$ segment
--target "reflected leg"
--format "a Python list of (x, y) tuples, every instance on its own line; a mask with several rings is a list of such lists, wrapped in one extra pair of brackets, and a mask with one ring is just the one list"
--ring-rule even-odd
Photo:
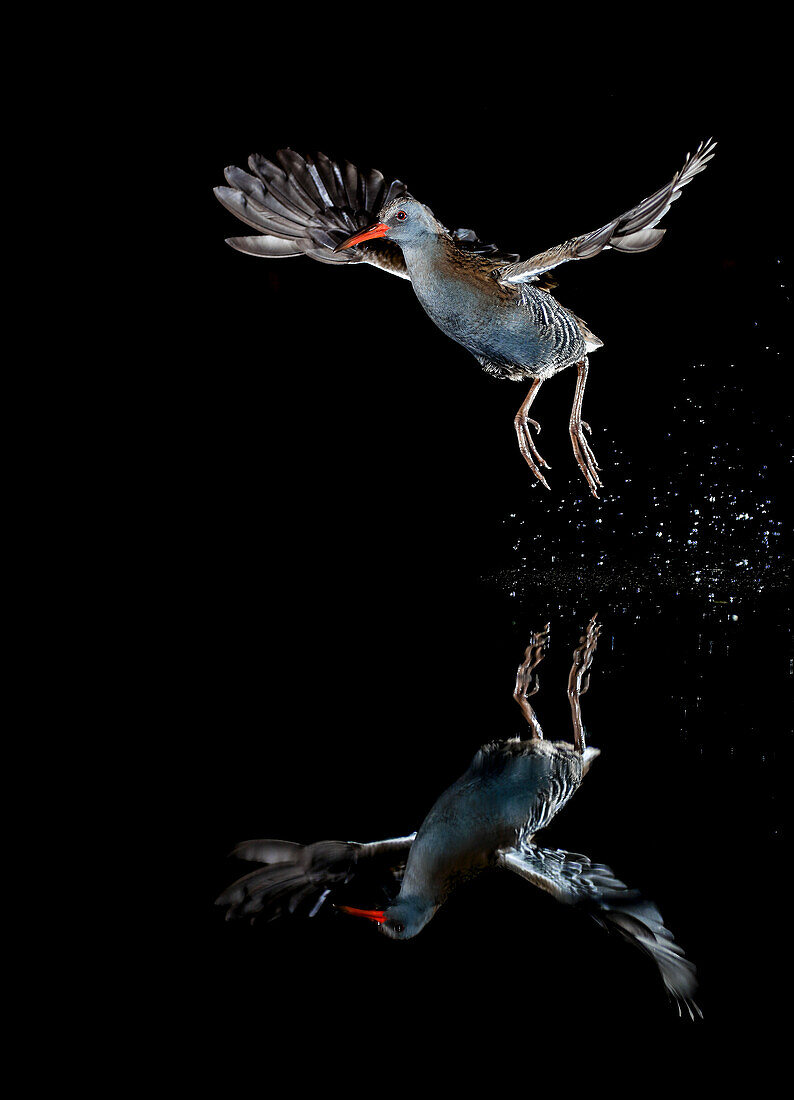
[(582, 431), (582, 426), (591, 434), (590, 425), (581, 419), (582, 402), (588, 374), (589, 365), (587, 356), (576, 365), (578, 374), (574, 399), (569, 424), (569, 430), (575, 457), (594, 497), (598, 499), (596, 488), (603, 485), (597, 473), (599, 468), (594, 455)]
[(530, 642), (525, 652), (525, 659), (517, 670), (515, 687), (513, 695), (532, 731), (533, 736), (538, 739), (543, 739), (543, 733), (540, 724), (528, 699), (539, 690), (539, 682), (534, 670), (544, 658), (550, 630), (550, 624), (546, 624), (543, 630), (531, 635)]
[(585, 740), (580, 708), (580, 698), (589, 689), (590, 671), (602, 624), (596, 622), (597, 612), (589, 622), (586, 630), (573, 654), (573, 662), (569, 676), (568, 687), (568, 695), (571, 711), (574, 734), (574, 747), (582, 754), (585, 749)]
[(542, 383), (542, 379), (536, 379), (532, 384), (526, 397), (515, 417), (514, 421), (519, 447), (522, 454), (534, 475), (545, 488), (551, 489), (540, 469), (540, 465), (551, 468), (538, 452), (531, 434), (529, 425), (533, 426), (540, 433), (540, 426), (537, 421), (528, 417), (528, 412)]

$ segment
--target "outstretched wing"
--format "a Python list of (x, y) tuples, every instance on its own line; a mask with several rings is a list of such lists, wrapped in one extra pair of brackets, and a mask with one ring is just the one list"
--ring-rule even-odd
[(414, 835), (369, 843), (322, 841), (310, 845), (278, 840), (254, 840), (241, 843), (230, 853), (237, 858), (265, 865), (234, 882), (216, 899), (216, 905), (227, 907), (226, 919), (253, 918), (263, 915), (267, 921), (298, 912), (313, 918), (329, 897), (347, 884), (363, 882), (370, 891), (373, 881), (390, 900), (398, 891)]
[(704, 169), (713, 156), (716, 142), (709, 140), (700, 144), (694, 155), (688, 155), (683, 167), (668, 184), (630, 210), (595, 231), (575, 238), (523, 261), (499, 267), (494, 274), (500, 283), (537, 282), (540, 275), (564, 262), (589, 258), (608, 248), (623, 252), (641, 252), (653, 249), (661, 240), (666, 230), (655, 228), (681, 193), (682, 188)]
[[(406, 279), (410, 279), (401, 250), (398, 245), (383, 238), (369, 241), (339, 253), (333, 250), (347, 238), (372, 224), (382, 208), (407, 193), (405, 185), (399, 179), (388, 183), (378, 170), (363, 172), (348, 162), (339, 165), (321, 153), (304, 158), (288, 148), (276, 152), (276, 164), (258, 155), (249, 157), (250, 174), (236, 167), (227, 167), (225, 174), (228, 185), (215, 188), (214, 193), (221, 203), (245, 224), (258, 231), (258, 235), (228, 238), (227, 243), (239, 251), (256, 256), (274, 258), (305, 255), (328, 264), (368, 263)], [(460, 251), (487, 258), (496, 265), (519, 260), (518, 254), (503, 252), (494, 245), (481, 241), (472, 229), (457, 229), (451, 233)]]
[(276, 152), (276, 164), (257, 154), (249, 157), (250, 174), (236, 167), (226, 168), (225, 175), (228, 185), (214, 188), (215, 195), (224, 206), (260, 235), (228, 238), (227, 243), (238, 250), (252, 255), (279, 258), (304, 254), (325, 263), (338, 264), (365, 262), (409, 279), (401, 251), (397, 245), (384, 239), (365, 243), (337, 254), (332, 250), (348, 237), (372, 224), (380, 207), (405, 193), (406, 187), (399, 179), (388, 183), (378, 170), (363, 172), (348, 162), (337, 164), (321, 153), (304, 158), (289, 148)]
[(668, 931), (656, 906), (620, 881), (607, 866), (591, 862), (585, 855), (527, 845), (519, 849), (508, 849), (501, 854), (499, 864), (549, 893), (562, 903), (582, 907), (602, 926), (621, 935), (650, 956), (656, 964), (666, 988), (678, 1006), (679, 1013), (686, 1009), (691, 1018), (702, 1013), (693, 999), (697, 988), (695, 969)]

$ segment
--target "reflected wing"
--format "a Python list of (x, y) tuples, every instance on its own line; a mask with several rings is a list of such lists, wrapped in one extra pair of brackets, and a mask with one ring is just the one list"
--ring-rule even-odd
[(214, 188), (215, 195), (224, 206), (260, 235), (229, 238), (227, 244), (250, 255), (280, 258), (304, 254), (325, 263), (338, 264), (366, 262), (404, 278), (409, 278), (399, 246), (385, 240), (371, 241), (337, 254), (332, 250), (348, 237), (372, 224), (380, 207), (405, 193), (406, 187), (399, 179), (388, 183), (379, 171), (362, 172), (349, 162), (338, 164), (321, 153), (304, 158), (289, 148), (276, 152), (276, 164), (257, 154), (249, 157), (250, 174), (236, 167), (227, 167), (225, 174), (228, 185)]
[(710, 140), (701, 143), (693, 156), (688, 155), (683, 167), (667, 185), (627, 212), (595, 231), (575, 238), (524, 261), (503, 266), (494, 273), (501, 283), (537, 282), (542, 273), (564, 262), (589, 258), (609, 248), (624, 252), (641, 252), (653, 249), (661, 240), (666, 230), (655, 228), (681, 193), (682, 188), (704, 169), (713, 156), (716, 143)]
[(549, 893), (562, 903), (582, 907), (603, 927), (618, 933), (649, 955), (656, 964), (666, 988), (676, 1003), (680, 1014), (685, 1008), (691, 1018), (701, 1013), (693, 998), (697, 987), (695, 968), (667, 930), (656, 906), (629, 888), (615, 876), (609, 867), (591, 862), (586, 856), (561, 850), (551, 850), (528, 844), (521, 849), (506, 850), (500, 857), (500, 865)]
[(390, 899), (397, 894), (414, 835), (368, 843), (324, 841), (309, 845), (277, 840), (251, 840), (238, 845), (231, 854), (237, 858), (265, 865), (234, 882), (216, 900), (217, 905), (227, 907), (226, 919), (253, 918), (262, 915), (268, 920), (297, 913), (313, 917), (331, 895), (347, 884), (363, 882), (370, 891), (374, 882)]

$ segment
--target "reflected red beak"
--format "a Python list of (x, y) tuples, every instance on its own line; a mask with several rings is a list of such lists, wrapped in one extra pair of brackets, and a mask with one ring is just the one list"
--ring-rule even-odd
[(380, 924), (385, 923), (385, 911), (360, 909), (343, 905), (337, 905), (335, 908), (353, 915), (365, 917)]
[(383, 223), (375, 223), (375, 224), (357, 234), (350, 237), (343, 242), (334, 249), (334, 254), (368, 240), (384, 237), (387, 232), (389, 227)]

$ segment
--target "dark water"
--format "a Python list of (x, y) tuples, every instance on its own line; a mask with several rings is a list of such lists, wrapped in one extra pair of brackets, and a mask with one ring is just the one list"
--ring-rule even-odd
[[(739, 459), (729, 441), (704, 432), (695, 477), (682, 478), (680, 452), (667, 471), (622, 454), (620, 472), (612, 466), (607, 431), (598, 452), (610, 487), (600, 505), (581, 493), (573, 474), (558, 498), (528, 489), (459, 555), (441, 530), (424, 521), (422, 548), (406, 533), (404, 550), (384, 568), (367, 536), (364, 549), (329, 523), (340, 559), (328, 577), (315, 543), (274, 549), (296, 558), (275, 573), (286, 588), (277, 604), (265, 579), (246, 596), (255, 556), (245, 551), (214, 613), (224, 627), (220, 666), (205, 692), (223, 736), (209, 746), (201, 769), (215, 842), (207, 851), (218, 891), (242, 869), (222, 858), (237, 840), (268, 834), (303, 841), (332, 837), (369, 840), (416, 829), (438, 793), (464, 770), (479, 743), (526, 730), (511, 697), (514, 674), (531, 630), (551, 621), (552, 641), (535, 704), (548, 738), (571, 737), (565, 689), (572, 648), (594, 610), (605, 625), (583, 711), (590, 742), (603, 750), (581, 790), (546, 832), (544, 843), (586, 852), (656, 901), (675, 936), (698, 966), (705, 1022), (731, 1017), (743, 1003), (763, 1004), (779, 948), (774, 939), (746, 929), (775, 914), (786, 833), (792, 663), (789, 592), (782, 539), (783, 503), (767, 470), (780, 456), (775, 439), (748, 428), (742, 438), (762, 453), (749, 478), (722, 480)], [(372, 982), (384, 983), (398, 1005), (420, 996), (450, 998), (450, 1011), (470, 1020), (483, 994), (470, 969), (487, 972), (490, 993), (509, 1014), (540, 988), (551, 1019), (575, 1001), (580, 1012), (666, 1025), (676, 1020), (651, 963), (508, 876), (492, 876), (461, 890), (416, 941), (404, 946), (382, 940), (373, 929), (328, 914), (306, 926), (231, 927), (208, 922), (207, 939), (217, 984), (240, 995), (255, 975), (297, 1021), (312, 1012), (293, 968), (320, 973), (338, 1003), (353, 1012), (373, 995)], [(653, 481), (640, 489), (653, 508), (637, 527), (625, 516), (624, 491), (643, 475)], [(700, 380), (727, 405), (737, 388), (701, 369)], [(391, 504), (374, 500), (358, 531), (386, 520)], [(672, 399), (668, 421), (681, 424), (680, 400)], [(698, 398), (683, 401), (697, 422)], [(759, 422), (744, 403), (748, 425)]]
[[(583, 711), (589, 741), (603, 750), (584, 785), (543, 836), (544, 843), (587, 853), (654, 900), (701, 976), (702, 1028), (718, 1030), (748, 1013), (766, 1020), (788, 922), (781, 895), (788, 837), (792, 662), (788, 563), (791, 420), (783, 395), (790, 276), (780, 244), (748, 231), (758, 180), (735, 198), (750, 129), (724, 116), (719, 155), (670, 212), (662, 247), (639, 258), (608, 255), (562, 272), (556, 297), (582, 315), (606, 345), (593, 355), (584, 409), (606, 486), (599, 502), (589, 497), (570, 450), (566, 425), (575, 382), (569, 371), (546, 384), (535, 406), (552, 492), (535, 487), (516, 446), (512, 419), (525, 390), (489, 379), (424, 317), (407, 284), (372, 270), (337, 271), (306, 261), (265, 265), (220, 246), (238, 227), (210, 198), (201, 209), (202, 257), (194, 272), (187, 355), (178, 337), (160, 408), (166, 440), (157, 501), (157, 581), (163, 608), (157, 645), (170, 655), (160, 673), (175, 691), (171, 734), (180, 757), (179, 829), (192, 838), (192, 912), (164, 932), (164, 949), (187, 964), (177, 1001), (207, 1056), (234, 1075), (238, 1051), (288, 1043), (290, 1035), (357, 1036), (366, 1043), (443, 1018), (464, 1042), (488, 1043), (528, 1015), (552, 1026), (633, 1026), (678, 1036), (679, 1022), (650, 961), (511, 875), (488, 875), (460, 890), (414, 942), (396, 945), (369, 925), (329, 912), (310, 922), (227, 925), (211, 901), (240, 870), (225, 854), (247, 837), (376, 839), (410, 832), (484, 741), (522, 733), (522, 719), (510, 695), (529, 632), (551, 621), (551, 643), (535, 704), (547, 738), (571, 737), (565, 686), (573, 646), (594, 611), (604, 626)], [(550, 194), (516, 154), (501, 180), (481, 168), (501, 139), (498, 128), (475, 149), (377, 138), (358, 131), (325, 142), (319, 122), (264, 128), (249, 116), (229, 128), (219, 107), (209, 114), (200, 187), (216, 185), (226, 162), (241, 163), (254, 146), (321, 147), (398, 173), (446, 224), (469, 226), (525, 254), (595, 226), (660, 185), (710, 127), (705, 109), (678, 112), (629, 158), (608, 120), (617, 107), (606, 98), (585, 182), (561, 171)], [(542, 217), (528, 196), (545, 195)]]

